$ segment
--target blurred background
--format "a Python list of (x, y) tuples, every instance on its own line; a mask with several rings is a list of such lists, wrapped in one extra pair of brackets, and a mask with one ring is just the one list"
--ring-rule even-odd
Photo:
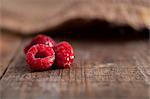
[[(150, 59), (149, 44), (150, 22), (150, 0), (0, 0), (0, 99), (27, 99), (31, 98), (35, 99), (39, 98), (48, 99), (46, 98), (63, 99), (77, 99), (75, 98), (84, 99), (100, 99), (98, 98), (107, 99), (150, 99), (149, 89), (150, 75)], [(27, 70), (23, 50), (24, 46), (34, 37), (39, 34), (44, 34), (53, 37), (57, 42), (65, 40), (71, 43), (75, 50), (76, 59), (75, 59), (74, 63), (70, 69), (59, 70), (59, 69), (40, 72), (31, 72)]]

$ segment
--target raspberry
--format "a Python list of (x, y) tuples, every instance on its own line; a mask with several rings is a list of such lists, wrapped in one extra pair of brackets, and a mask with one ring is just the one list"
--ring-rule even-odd
[(35, 45), (34, 45), (30, 48), (26, 54), (26, 61), (29, 66), (32, 70), (46, 70), (50, 68), (53, 64), (55, 59), (55, 53), (52, 47), (49, 46), (44, 44), (37, 44)]
[(72, 47), (68, 42), (62, 41), (64, 42), (61, 42), (55, 45), (54, 49), (56, 54), (55, 58), (57, 58), (55, 60), (56, 64), (58, 67), (59, 68), (70, 68), (71, 64), (73, 63), (74, 57), (74, 52)]
[(50, 46), (51, 47), (52, 47), (56, 44), (54, 40), (51, 38), (45, 35), (39, 35), (32, 39), (33, 40), (29, 43), (31, 44), (29, 44), (25, 47), (24, 52), (26, 54), (30, 48), (32, 46), (36, 44), (45, 44)]

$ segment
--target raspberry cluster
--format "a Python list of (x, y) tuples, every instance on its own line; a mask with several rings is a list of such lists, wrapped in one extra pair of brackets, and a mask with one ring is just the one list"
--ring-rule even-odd
[(73, 63), (74, 57), (74, 53), (73, 48), (68, 42), (64, 41), (57, 44), (53, 39), (48, 36), (44, 35), (39, 35), (32, 39), (32, 41), (24, 48), (24, 52), (26, 57), (26, 61), (30, 69), (38, 71), (44, 70), (48, 70), (49, 69), (53, 66), (57, 67), (58, 68), (70, 68), (72, 63)]

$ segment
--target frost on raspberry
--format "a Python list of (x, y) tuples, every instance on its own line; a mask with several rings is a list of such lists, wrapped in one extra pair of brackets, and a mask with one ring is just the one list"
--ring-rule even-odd
[(39, 35), (32, 39), (32, 40), (24, 49), (24, 51), (25, 55), (30, 48), (32, 46), (36, 44), (43, 44), (47, 45), (51, 47), (53, 47), (56, 43), (51, 37), (44, 35), (40, 35), (42, 34)]
[(61, 42), (57, 44), (56, 45), (54, 48), (56, 54), (55, 59), (56, 57), (55, 61), (58, 68), (70, 68), (72, 63), (73, 63), (74, 59), (74, 53), (73, 48), (68, 42), (62, 41), (64, 42)]
[(52, 47), (49, 46), (44, 44), (37, 44), (35, 45), (34, 45), (30, 48), (26, 54), (26, 61), (29, 66), (32, 70), (36, 70), (40, 71), (43, 70), (47, 70), (53, 65), (55, 58), (55, 53)]

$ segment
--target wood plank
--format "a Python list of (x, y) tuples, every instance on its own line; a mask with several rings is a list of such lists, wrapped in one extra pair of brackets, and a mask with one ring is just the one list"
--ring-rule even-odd
[[(136, 53), (136, 55), (134, 57), (136, 63), (138, 67), (141, 72), (141, 74), (142, 72), (145, 77), (145, 79), (150, 86), (150, 53), (149, 49), (150, 45), (149, 46), (150, 42), (148, 42), (144, 44), (147, 46), (147, 48), (146, 46), (144, 51), (139, 50), (138, 52), (140, 53)], [(148, 55), (147, 56), (147, 57), (144, 56)], [(150, 92), (150, 89), (149, 90)]]
[(13, 60), (15, 54), (18, 48), (21, 43), (21, 38), (18, 36), (11, 35), (7, 33), (6, 34), (4, 33), (0, 33), (0, 79), (11, 61), (12, 60)]
[[(63, 69), (51, 70), (43, 72), (30, 72), (26, 67), (25, 59), (21, 49), (17, 55), (14, 60), (10, 65), (7, 71), (4, 76), (0, 82), (0, 95), (1, 99), (21, 99), (19, 98), (27, 99), (31, 99), (29, 98), (35, 99), (40, 98), (45, 99), (49, 98), (58, 99), (75, 99), (79, 98), (84, 99), (100, 99), (98, 98), (107, 99), (149, 99), (149, 84), (146, 77), (149, 77), (144, 75), (146, 72), (138, 68), (143, 66), (150, 73), (149, 65), (149, 61), (139, 57), (140, 54), (143, 57), (149, 59), (147, 54), (148, 48), (147, 41), (138, 40), (140, 41), (113, 42), (89, 41), (84, 41), (69, 40), (73, 45), (75, 49), (76, 57), (75, 61), (71, 69)], [(144, 60), (144, 64), (142, 63)], [(25, 45), (21, 44), (24, 45), (20, 49)]]

